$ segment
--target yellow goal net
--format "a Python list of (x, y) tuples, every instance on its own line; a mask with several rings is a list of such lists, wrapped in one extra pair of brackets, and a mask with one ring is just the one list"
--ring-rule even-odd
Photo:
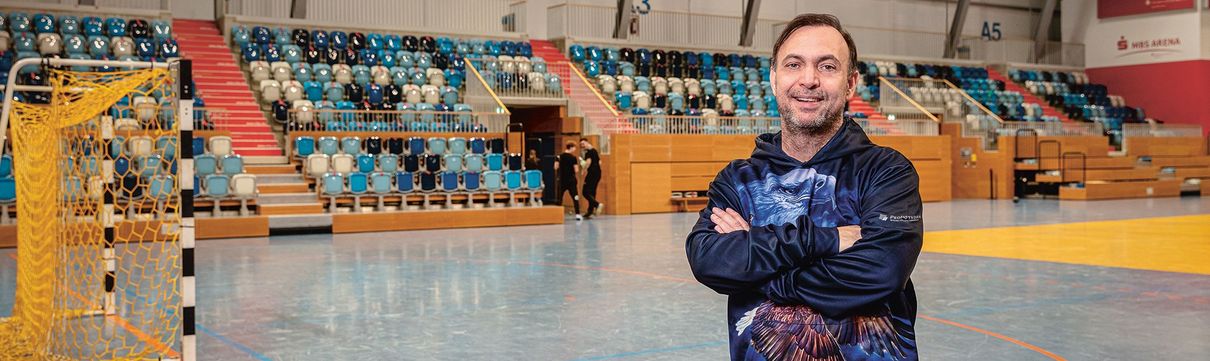
[(0, 321), (0, 360), (78, 360), (193, 359), (192, 260), (192, 171), (191, 150), (192, 110), (181, 103), (192, 105), (192, 86), (180, 87), (188, 78), (188, 66), (146, 63), (139, 69), (80, 72), (42, 62), (45, 85), (8, 87), (10, 103), (7, 134), (11, 141), (12, 177), (0, 180), (0, 186), (15, 186), (15, 217), (17, 228), (17, 275), (12, 316)]

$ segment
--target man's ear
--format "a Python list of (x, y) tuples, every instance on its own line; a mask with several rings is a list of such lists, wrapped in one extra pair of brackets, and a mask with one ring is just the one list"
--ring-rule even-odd
[(847, 95), (851, 98), (855, 94), (857, 82), (859, 78), (859, 72), (855, 69), (850, 73), (848, 77), (848, 90)]

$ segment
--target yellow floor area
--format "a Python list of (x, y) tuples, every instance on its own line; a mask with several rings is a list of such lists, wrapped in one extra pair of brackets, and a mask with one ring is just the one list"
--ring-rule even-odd
[(1210, 264), (1206, 258), (1210, 253), (1210, 215), (1186, 216), (1012, 227), (926, 232), (924, 251), (939, 253), (1003, 258), (1138, 269), (1203, 274), (1210, 274)]

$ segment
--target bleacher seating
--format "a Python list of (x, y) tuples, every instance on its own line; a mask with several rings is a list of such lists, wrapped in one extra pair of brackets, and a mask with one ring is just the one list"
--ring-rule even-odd
[(914, 78), (923, 80), (926, 85), (903, 89), (916, 100), (923, 100), (926, 106), (935, 106), (945, 109), (948, 115), (955, 116), (962, 114), (982, 114), (977, 109), (961, 109), (961, 107), (978, 107), (966, 101), (957, 90), (950, 88), (939, 80), (944, 79), (958, 87), (989, 110), (1004, 120), (1013, 121), (1058, 121), (1060, 119), (1043, 115), (1040, 104), (1026, 102), (1022, 94), (1011, 90), (1006, 90), (1004, 82), (989, 78), (987, 69), (979, 67), (913, 63), (900, 63), (888, 61), (858, 61), (858, 70), (860, 74), (857, 92), (864, 101), (879, 101), (881, 86), (879, 76), (890, 78)]
[[(487, 57), (484, 64), (499, 64), (498, 58), (529, 60), (531, 53), (528, 43), (468, 40), (439, 37), (333, 31), (318, 29), (292, 29), (237, 25), (232, 30), (232, 44), (237, 48), (262, 102), (270, 108), (274, 119), (294, 129), (344, 131), (483, 132), (487, 128), (472, 121), (472, 107), (462, 102), (466, 84), (465, 62), (471, 58)], [(485, 74), (486, 81), (512, 82), (515, 77), (513, 73)], [(380, 113), (361, 116), (339, 111), (379, 111), (410, 110), (419, 113)], [(516, 68), (514, 61), (509, 61), (510, 66)]]
[(1010, 69), (1009, 76), (1013, 81), (1021, 84), (1032, 93), (1044, 97), (1046, 101), (1063, 112), (1071, 119), (1101, 123), (1111, 136), (1115, 137), (1116, 143), (1120, 143), (1122, 123), (1144, 123), (1146, 118), (1144, 110), (1128, 106), (1123, 97), (1109, 94), (1106, 86), (1089, 82), (1087, 75), (1082, 72), (1069, 72)]
[[(496, 206), (496, 194), (509, 193), (509, 205), (516, 205), (516, 193), (528, 193), (528, 204), (540, 205), (540, 192), (543, 187), (541, 170), (524, 170), (520, 154), (505, 154), (504, 139), (416, 137), (405, 139), (371, 137), (365, 140), (351, 136), (338, 139), (332, 135), (318, 138), (300, 136), (293, 139), (295, 152), (294, 156), (302, 161), (304, 177), (315, 180), (319, 196), (327, 201), (329, 212), (337, 212), (339, 200), (352, 199), (354, 213), (362, 211), (361, 196), (374, 196), (377, 200), (375, 211), (387, 210), (387, 196), (403, 197), (397, 207), (403, 211), (409, 206), (406, 196), (418, 193), (424, 197), (418, 206), (426, 208), (442, 205), (447, 208), (453, 207), (455, 196), (463, 195), (468, 207), (472, 204), (471, 194), (487, 194), (486, 207)], [(515, 177), (516, 184), (509, 183), (509, 177)], [(379, 148), (384, 142), (388, 146)]]
[[(127, 19), (119, 17), (102, 18), (94, 16), (63, 15), (44, 13), (36, 13), (32, 16), (24, 12), (15, 12), (7, 14), (0, 13), (0, 82), (6, 82), (12, 65), (17, 60), (29, 58), (55, 57), (77, 59), (162, 61), (179, 56), (179, 46), (172, 34), (171, 24), (168, 20)], [(37, 65), (20, 69), (20, 84), (40, 84), (29, 74), (36, 73)], [(80, 71), (96, 70), (103, 71), (118, 70), (113, 67), (94, 69), (86, 67), (74, 67)], [(34, 98), (27, 101), (37, 101), (41, 98)]]
[(621, 111), (637, 115), (700, 115), (770, 117), (779, 117), (776, 103), (769, 81), (769, 57), (761, 56), (654, 49), (638, 49), (572, 45), (569, 49), (569, 59), (583, 69), (585, 76), (595, 81), (597, 88)]

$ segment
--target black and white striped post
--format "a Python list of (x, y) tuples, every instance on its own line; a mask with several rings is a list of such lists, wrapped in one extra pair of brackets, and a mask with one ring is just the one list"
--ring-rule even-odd
[(114, 159), (110, 151), (114, 137), (114, 118), (104, 116), (101, 128), (101, 142), (104, 146), (102, 153), (103, 157), (102, 165), (104, 186), (103, 199), (103, 205), (101, 213), (103, 232), (103, 239), (102, 260), (104, 268), (104, 295), (99, 312), (105, 315), (116, 315), (116, 254), (115, 250), (116, 238), (115, 228), (116, 208), (116, 194), (122, 191), (122, 182), (115, 182)]
[(180, 196), (181, 225), (179, 242), (181, 249), (181, 311), (182, 329), (181, 360), (186, 361), (196, 361), (195, 308), (195, 275), (194, 252), (196, 223), (193, 215), (194, 183), (194, 164), (192, 144), (194, 121), (193, 99), (195, 90), (193, 86), (191, 60), (181, 59), (178, 65), (178, 105), (177, 114), (178, 140), (180, 156), (178, 171), (181, 187)]

